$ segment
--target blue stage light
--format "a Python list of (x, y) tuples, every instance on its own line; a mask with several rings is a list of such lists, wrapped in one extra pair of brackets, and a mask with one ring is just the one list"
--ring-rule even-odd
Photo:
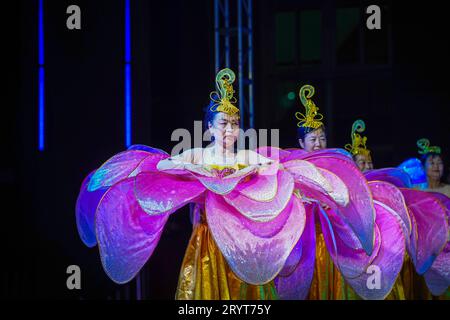
[(132, 144), (131, 137), (132, 130), (131, 115), (132, 110), (131, 107), (131, 45), (130, 22), (130, 0), (125, 0), (125, 143), (127, 148)]
[(38, 7), (38, 65), (39, 63), (38, 72), (38, 109), (39, 107), (38, 115), (38, 119), (39, 123), (38, 128), (38, 147), (39, 151), (43, 151), (45, 147), (45, 109), (44, 90), (45, 86), (44, 79), (45, 81), (44, 64), (44, 33), (43, 10), (43, 0), (39, 0)]

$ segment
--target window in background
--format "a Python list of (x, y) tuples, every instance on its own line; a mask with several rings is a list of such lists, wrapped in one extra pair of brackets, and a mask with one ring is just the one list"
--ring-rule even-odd
[(299, 41), (300, 61), (301, 65), (310, 65), (319, 64), (321, 61), (322, 19), (322, 15), (320, 10), (302, 10), (299, 14)]
[(338, 8), (336, 12), (336, 46), (337, 64), (354, 64), (359, 62), (359, 58), (360, 32), (360, 9), (357, 7), (349, 7), (347, 8)]
[(280, 12), (276, 14), (275, 21), (276, 52), (275, 53), (276, 65), (294, 65), (296, 62), (295, 55), (296, 57), (296, 31), (296, 16), (295, 12)]

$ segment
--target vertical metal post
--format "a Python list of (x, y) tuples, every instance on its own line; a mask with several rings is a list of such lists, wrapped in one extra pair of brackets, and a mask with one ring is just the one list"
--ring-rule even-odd
[(252, 28), (253, 22), (252, 16), (253, 12), (252, 0), (247, 0), (247, 15), (248, 19), (247, 21), (248, 43), (248, 62), (247, 60), (248, 66), (248, 98), (249, 120), (249, 127), (254, 129), (254, 107), (253, 84), (253, 26)]
[(224, 14), (224, 18), (225, 30), (226, 30), (225, 35), (225, 67), (230, 68), (230, 27), (229, 0), (225, 0)]
[(44, 57), (44, 21), (43, 4), (43, 0), (39, 0), (38, 5), (38, 122), (38, 147), (39, 151), (44, 151), (45, 147), (45, 82)]
[[(237, 77), (239, 94), (238, 101), (241, 112), (240, 124), (242, 129), (254, 127), (254, 123), (253, 66), (253, 16), (252, 18), (253, 5), (252, 0), (215, 0), (214, 7), (214, 11), (215, 17), (214, 21), (215, 33), (215, 66), (216, 72), (225, 67), (232, 68), (237, 68)], [(237, 20), (231, 19), (230, 13), (232, 11), (237, 13)], [(232, 22), (238, 24), (233, 26)]]
[(238, 2), (237, 15), (238, 13), (238, 74), (239, 96), (239, 109), (241, 110), (240, 115), (240, 127), (245, 130), (245, 108), (243, 78), (243, 54), (242, 31), (242, 0), (237, 0)]
[(219, 24), (220, 18), (219, 20), (220, 12), (220, 5), (219, 0), (215, 0), (214, 3), (214, 16), (215, 14), (214, 20), (215, 40), (215, 72), (217, 73), (220, 69), (220, 22)]
[(132, 144), (131, 137), (132, 124), (131, 121), (131, 74), (131, 34), (130, 30), (131, 26), (130, 7), (130, 0), (125, 0), (125, 144), (127, 148)]

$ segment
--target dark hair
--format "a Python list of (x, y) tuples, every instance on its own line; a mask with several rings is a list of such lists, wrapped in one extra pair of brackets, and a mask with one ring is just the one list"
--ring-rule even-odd
[(325, 133), (326, 135), (325, 126), (323, 125), (318, 128), (314, 129), (309, 127), (302, 127), (304, 126), (297, 127), (297, 139), (301, 139), (303, 142), (306, 136), (306, 135), (317, 130), (322, 129)]
[(425, 167), (426, 163), (426, 161), (427, 161), (429, 157), (433, 157), (433, 158), (437, 156), (439, 156), (443, 161), (443, 157), (442, 154), (434, 152), (431, 152), (427, 153), (423, 155), (422, 156), (420, 160), (421, 160), (423, 166)]
[(204, 130), (207, 130), (208, 128), (208, 123), (212, 123), (217, 113), (218, 112), (212, 111), (211, 112), (211, 107), (213, 106), (215, 102), (211, 101), (210, 102), (204, 109), (205, 114), (204, 116), (204, 120), (203, 127), (204, 125)]
[[(215, 118), (215, 116), (220, 112), (215, 111), (211, 111), (211, 108), (217, 103), (211, 100), (208, 105), (204, 108), (205, 115), (204, 116), (204, 120), (203, 127), (204, 125), (204, 130), (208, 130), (209, 129), (208, 124), (213, 122)], [(213, 98), (216, 100), (219, 100), (219, 97), (216, 95), (218, 94), (213, 94)], [(239, 112), (237, 114), (239, 117)]]

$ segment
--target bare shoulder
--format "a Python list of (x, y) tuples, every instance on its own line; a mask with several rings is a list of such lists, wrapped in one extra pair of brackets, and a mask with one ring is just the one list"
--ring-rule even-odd
[(200, 162), (203, 156), (203, 153), (204, 149), (202, 148), (194, 148), (186, 150), (185, 151), (178, 155), (171, 158), (175, 158), (181, 160), (181, 161), (195, 164)]

